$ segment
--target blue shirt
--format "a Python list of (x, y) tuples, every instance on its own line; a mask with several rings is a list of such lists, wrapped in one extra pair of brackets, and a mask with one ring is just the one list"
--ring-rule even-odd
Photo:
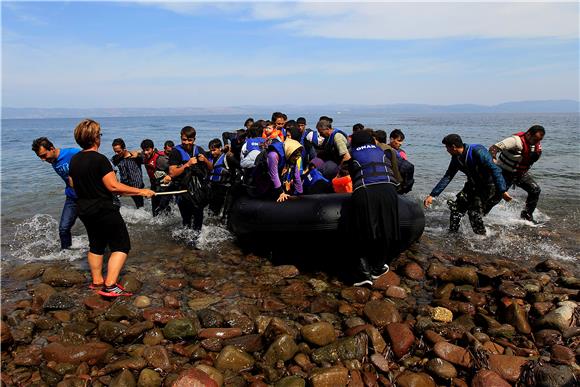
[(500, 168), (494, 163), (488, 150), (484, 146), (477, 144), (464, 144), (464, 152), (460, 155), (452, 155), (448, 169), (443, 177), (429, 195), (433, 197), (439, 196), (455, 176), (458, 171), (463, 172), (471, 182), (478, 186), (488, 184), (494, 184), (498, 193), (501, 194), (507, 190), (507, 187)]
[(70, 148), (61, 148), (58, 157), (52, 165), (55, 171), (64, 181), (66, 185), (65, 191), (65, 195), (73, 199), (77, 199), (76, 193), (69, 183), (69, 167), (71, 158), (77, 153), (80, 152), (80, 149)]

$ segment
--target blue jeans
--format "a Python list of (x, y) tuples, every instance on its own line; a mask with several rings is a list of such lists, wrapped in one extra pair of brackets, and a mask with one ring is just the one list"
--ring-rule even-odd
[(75, 200), (67, 196), (63, 208), (59, 225), (59, 235), (62, 249), (66, 249), (71, 247), (72, 243), (72, 237), (71, 230), (74, 225), (76, 220), (78, 216), (77, 206)]

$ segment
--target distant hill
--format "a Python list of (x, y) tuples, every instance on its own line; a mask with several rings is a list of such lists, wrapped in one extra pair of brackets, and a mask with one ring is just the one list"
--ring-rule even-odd
[(349, 104), (317, 105), (292, 105), (262, 106), (250, 105), (207, 108), (186, 107), (178, 108), (24, 108), (2, 107), (2, 118), (6, 119), (25, 118), (70, 118), (93, 117), (120, 117), (143, 116), (185, 116), (208, 115), (243, 114), (258, 111), (270, 112), (274, 111), (295, 112), (299, 113), (338, 111), (357, 113), (480, 113), (571, 113), (580, 112), (580, 102), (576, 100), (542, 100), (538, 101), (525, 101), (507, 102), (496, 105), (458, 104), (450, 105), (438, 105), (403, 103), (379, 105), (354, 105)]

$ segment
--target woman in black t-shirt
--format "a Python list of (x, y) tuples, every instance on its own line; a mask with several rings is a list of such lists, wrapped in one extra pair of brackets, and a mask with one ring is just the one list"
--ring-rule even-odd
[[(141, 189), (128, 186), (117, 181), (116, 176), (108, 159), (98, 152), (101, 141), (101, 134), (100, 125), (95, 121), (87, 119), (77, 125), (74, 131), (75, 140), (83, 150), (71, 158), (69, 176), (78, 198), (77, 203), (80, 218), (86, 228), (89, 240), (89, 247), (88, 260), (92, 277), (91, 289), (100, 289), (98, 293), (106, 297), (131, 296), (117, 281), (130, 249), (130, 240), (125, 223), (113, 201), (113, 193), (118, 195), (151, 197), (155, 195), (154, 191), (147, 189)], [(102, 277), (103, 257), (107, 245), (111, 252), (108, 262), (106, 279)]]

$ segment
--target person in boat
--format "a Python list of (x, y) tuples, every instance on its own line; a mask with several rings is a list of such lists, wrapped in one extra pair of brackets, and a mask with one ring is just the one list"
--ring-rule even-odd
[[(187, 177), (187, 173), (193, 173), (200, 176), (200, 180), (207, 177), (208, 172), (212, 170), (213, 166), (212, 162), (205, 156), (205, 152), (203, 148), (195, 144), (196, 134), (196, 129), (190, 126), (186, 126), (180, 131), (181, 139), (181, 144), (174, 147), (169, 156), (169, 174), (173, 181), (173, 187), (177, 188), (183, 183), (183, 179)], [(201, 230), (203, 222), (203, 206), (193, 203), (182, 194), (177, 197), (177, 203), (182, 220), (183, 225), (196, 231)]]
[[(155, 196), (155, 191), (129, 186), (119, 182), (108, 159), (98, 152), (101, 142), (101, 126), (95, 121), (87, 119), (80, 122), (74, 130), (74, 138), (82, 149), (70, 159), (69, 180), (77, 195), (77, 201), (79, 216), (87, 231), (89, 242), (88, 262), (91, 272), (92, 280), (91, 289), (97, 290), (100, 295), (111, 298), (133, 295), (117, 283), (119, 275), (124, 265), (131, 247), (129, 235), (125, 223), (113, 201), (113, 194), (133, 196), (137, 195), (149, 198)], [(107, 265), (107, 275), (103, 278), (103, 256), (107, 247), (111, 252)]]
[(373, 130), (373, 136), (376, 141), (377, 146), (384, 150), (389, 158), (390, 162), (390, 168), (393, 170), (394, 176), (398, 183), (397, 190), (399, 194), (404, 194), (410, 192), (414, 184), (414, 165), (407, 160), (402, 158), (400, 153), (389, 144), (387, 144), (387, 133), (383, 130)]
[(350, 159), (350, 154), (348, 150), (348, 144), (347, 135), (332, 126), (332, 121), (329, 117), (323, 116), (318, 122), (316, 127), (319, 134), (324, 140), (321, 149), (318, 153), (318, 157), (324, 160), (325, 164), (321, 171), (328, 180), (333, 179), (338, 173), (341, 165)]
[[(150, 181), (150, 188), (157, 193), (166, 191), (171, 182), (171, 178), (168, 174), (168, 170), (169, 166), (168, 162), (168, 158), (163, 151), (160, 151), (155, 148), (154, 143), (151, 139), (145, 139), (140, 143), (143, 162)], [(168, 213), (170, 210), (171, 195), (162, 195), (160, 196), (153, 196), (151, 200), (152, 212), (154, 217), (162, 213)]]
[(271, 121), (263, 121), (262, 126), (263, 124), (263, 132), (262, 137), (266, 140), (271, 142), (272, 141), (284, 141), (284, 137), (285, 138), (281, 130), (276, 129)]
[(359, 264), (355, 285), (371, 284), (374, 279), (388, 271), (390, 260), (399, 254), (400, 236), (398, 201), (393, 174), (388, 165), (388, 159), (384, 151), (377, 146), (373, 137), (366, 129), (353, 134), (351, 144), (351, 158), (347, 161), (353, 186), (350, 228), (358, 254)]
[(247, 129), (243, 128), (233, 132), (223, 132), (222, 135), (223, 145), (228, 146), (231, 151), (233, 156), (239, 161), (241, 157), (241, 149), (246, 139), (247, 133)]
[(48, 138), (44, 137), (36, 138), (32, 143), (32, 149), (41, 160), (51, 164), (54, 170), (61, 178), (65, 183), (65, 200), (59, 223), (59, 236), (61, 249), (69, 249), (72, 244), (72, 235), (71, 230), (75, 223), (78, 216), (78, 211), (76, 202), (77, 198), (74, 190), (69, 183), (69, 173), (70, 161), (73, 156), (81, 150), (77, 148), (56, 148)]
[(265, 139), (262, 137), (263, 129), (259, 122), (255, 122), (248, 130), (247, 138), (241, 149), (241, 155), (240, 166), (245, 169), (250, 169), (254, 167), (256, 158), (264, 148)]
[[(545, 128), (540, 125), (534, 125), (525, 132), (519, 132), (491, 146), (489, 151), (494, 161), (501, 169), (508, 188), (513, 185), (521, 188), (527, 192), (527, 197), (524, 210), (521, 211), (520, 215), (522, 219), (535, 222), (533, 215), (537, 205), (541, 191), (541, 189), (529, 171), (533, 164), (540, 159), (542, 151), (541, 142), (545, 134)], [(499, 197), (495, 199), (496, 204), (502, 199)]]
[(250, 193), (253, 196), (270, 199), (274, 199), (278, 202), (283, 202), (294, 195), (299, 195), (303, 193), (303, 188), (300, 174), (301, 168), (301, 157), (302, 147), (298, 141), (289, 138), (283, 142), (277, 141), (273, 141), (261, 155), (257, 157), (254, 175), (254, 186)]
[(332, 185), (334, 193), (352, 193), (353, 191), (352, 179), (349, 172), (347, 164), (343, 164), (340, 169), (338, 174), (332, 181)]
[(395, 129), (390, 133), (389, 138), (389, 144), (392, 148), (396, 150), (398, 156), (405, 160), (407, 160), (407, 156), (406, 152), (400, 147), (404, 144), (405, 137), (404, 133), (399, 129)]
[(280, 132), (282, 136), (282, 141), (285, 139), (286, 135), (286, 130), (285, 130), (287, 119), (288, 121), (287, 115), (281, 112), (274, 112), (271, 117), (271, 121), (273, 125), (274, 129)]
[(320, 194), (332, 193), (333, 191), (331, 182), (325, 178), (318, 168), (322, 166), (324, 163), (321, 159), (317, 158), (313, 158), (310, 162), (301, 177), (302, 181), (303, 189), (305, 195)]
[[(143, 175), (141, 167), (143, 160), (139, 153), (140, 152), (127, 150), (124, 140), (121, 138), (115, 138), (112, 143), (112, 149), (115, 154), (111, 160), (114, 166), (118, 169), (120, 180), (123, 184), (137, 188), (144, 188)], [(131, 196), (137, 209), (138, 209), (144, 206), (144, 201), (142, 196)]]
[(164, 144), (164, 151), (163, 151), (166, 156), (169, 156), (175, 145), (173, 141), (171, 140), (167, 140)]
[(227, 147), (222, 147), (222, 142), (217, 138), (210, 141), (208, 145), (213, 167), (208, 176), (211, 194), (208, 207), (214, 215), (219, 216), (224, 208), (224, 215), (227, 214), (231, 200), (230, 196), (232, 186), (235, 182), (235, 177), (240, 166), (238, 161)]
[(467, 180), (463, 188), (457, 195), (455, 201), (447, 201), (451, 211), (449, 231), (453, 233), (459, 231), (460, 221), (467, 211), (472, 229), (476, 234), (485, 235), (486, 231), (483, 221), (483, 217), (490, 210), (495, 195), (501, 195), (505, 201), (510, 201), (511, 197), (507, 192), (507, 187), (500, 168), (494, 163), (490, 154), (484, 146), (477, 144), (464, 144), (459, 134), (449, 134), (443, 138), (442, 142), (451, 156), (451, 161), (444, 175), (428, 196), (423, 200), (426, 208), (430, 207), (434, 198), (440, 195), (452, 180), (459, 170), (466, 175)]
[(316, 158), (316, 151), (321, 144), (322, 146), (323, 139), (317, 132), (307, 128), (307, 123), (305, 117), (300, 117), (296, 120), (298, 128), (300, 132), (300, 137), (299, 141), (304, 148), (302, 156), (304, 165), (310, 164), (310, 161)]

